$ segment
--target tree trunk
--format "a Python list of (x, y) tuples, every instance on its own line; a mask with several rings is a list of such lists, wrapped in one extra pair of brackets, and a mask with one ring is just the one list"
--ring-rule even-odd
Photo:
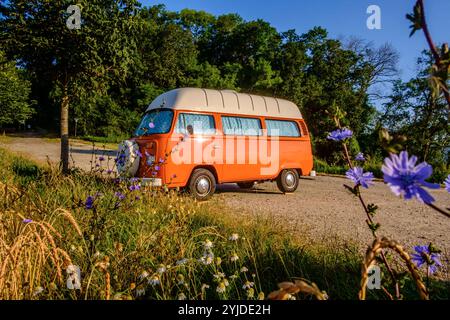
[(68, 93), (67, 84), (65, 84), (63, 90), (63, 95), (61, 104), (60, 117), (60, 124), (61, 146), (61, 167), (64, 174), (67, 174), (69, 171), (69, 98)]

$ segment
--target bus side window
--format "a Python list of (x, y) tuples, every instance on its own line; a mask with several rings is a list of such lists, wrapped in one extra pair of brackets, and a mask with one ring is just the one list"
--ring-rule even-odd
[(175, 131), (177, 133), (193, 135), (194, 134), (201, 134), (210, 135), (216, 133), (216, 129), (213, 115), (196, 114), (182, 113), (179, 114)]

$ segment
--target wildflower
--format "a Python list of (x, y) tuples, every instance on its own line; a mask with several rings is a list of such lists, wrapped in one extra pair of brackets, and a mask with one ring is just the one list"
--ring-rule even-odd
[(105, 159), (102, 155), (101, 157), (100, 155), (99, 160), (101, 162), (105, 161)]
[(145, 290), (144, 286), (141, 285), (137, 287), (136, 290), (136, 297), (139, 297), (145, 295)]
[(356, 185), (360, 185), (365, 188), (369, 188), (369, 185), (373, 185), (373, 181), (374, 177), (372, 172), (366, 172), (364, 173), (362, 168), (360, 167), (355, 167), (350, 169), (346, 172), (346, 174), (347, 178), (351, 179), (355, 184)]
[(239, 258), (239, 256), (235, 253), (231, 256), (230, 260), (233, 262), (236, 262)]
[(426, 264), (428, 272), (431, 274), (435, 273), (437, 271), (438, 267), (442, 266), (440, 259), (440, 254), (434, 250), (429, 246), (415, 246), (416, 253), (412, 254), (412, 260), (419, 269), (422, 265)]
[(260, 292), (258, 295), (258, 300), (264, 300), (265, 299), (265, 295), (264, 292)]
[(140, 150), (136, 150), (135, 153), (137, 157), (142, 158), (143, 158), (142, 153), (141, 154)]
[(151, 129), (155, 128), (155, 124), (152, 122), (149, 123), (149, 128)]
[(74, 265), (69, 265), (66, 270), (68, 276), (66, 284), (68, 289), (71, 290), (81, 290), (81, 274), (80, 269), (78, 266)]
[(157, 171), (153, 171), (152, 174), (152, 176), (155, 176), (159, 173)]
[(185, 258), (182, 259), (177, 261), (176, 260), (176, 265), (182, 265), (186, 264), (189, 260)]
[(253, 287), (254, 286), (254, 282), (246, 281), (244, 285), (243, 284), (243, 289), (249, 289)]
[(156, 165), (154, 168), (155, 171), (159, 171), (160, 170), (160, 166)]
[(423, 162), (416, 166), (417, 157), (412, 155), (409, 159), (407, 151), (402, 151), (399, 155), (391, 154), (390, 158), (386, 158), (382, 167), (382, 171), (384, 175), (384, 180), (390, 187), (393, 193), (398, 196), (403, 196), (406, 201), (415, 197), (420, 201), (428, 204), (434, 201), (434, 199), (422, 186), (434, 189), (438, 189), (440, 185), (426, 182), (425, 180), (431, 176), (432, 172), (432, 167), (425, 162)]
[(363, 153), (359, 152), (355, 157), (355, 160), (358, 161), (365, 161), (365, 157), (364, 157)]
[(445, 189), (448, 190), (446, 191), (450, 193), (450, 176), (449, 174), (447, 178), (444, 182), (445, 186)]
[(115, 196), (121, 200), (125, 199), (125, 195), (120, 192), (117, 192), (116, 191)]
[(113, 170), (109, 169), (105, 172), (108, 174), (108, 175), (113, 173)]
[(251, 288), (247, 290), (247, 298), (254, 298), (254, 290), (255, 289)]
[(352, 131), (346, 128), (342, 128), (344, 129), (338, 129), (329, 133), (327, 137), (327, 139), (335, 141), (342, 141), (344, 140), (352, 137), (353, 133)]
[(135, 196), (135, 200), (138, 201), (141, 199), (140, 196)]
[(219, 257), (216, 257), (215, 261), (216, 265), (219, 265), (217, 266), (221, 265), (222, 261), (223, 260)]
[(24, 219), (22, 222), (26, 224), (33, 222), (33, 220), (31, 219)]
[(43, 287), (39, 286), (33, 291), (33, 295), (36, 296), (40, 294), (44, 291)]
[(226, 279), (224, 279), (223, 282), (227, 288), (229, 285), (229, 281)]
[(167, 271), (166, 265), (165, 267), (162, 263), (158, 268), (157, 271), (157, 273), (162, 274)]
[(178, 300), (186, 300), (187, 298), (185, 294), (184, 293), (180, 293), (178, 296)]
[(237, 233), (233, 233), (229, 238), (230, 241), (237, 241), (239, 239), (239, 235)]
[(159, 161), (160, 164), (162, 164), (166, 161), (162, 158), (160, 158)]
[(141, 281), (145, 279), (149, 276), (149, 273), (148, 272), (144, 270), (139, 276), (138, 278), (140, 282)]
[(225, 274), (221, 272), (218, 273), (213, 275), (214, 278), (216, 279), (220, 279), (225, 277)]
[(224, 294), (226, 290), (226, 286), (224, 282), (220, 282), (216, 289), (216, 292), (222, 294), (223, 292)]
[(213, 247), (213, 243), (208, 239), (206, 240), (205, 240), (204, 244), (204, 248), (207, 250), (211, 249)]
[(160, 283), (160, 279), (158, 275), (156, 275), (152, 276), (149, 280), (148, 283), (153, 286), (161, 284)]
[(230, 279), (234, 280), (238, 278), (239, 277), (235, 274), (234, 274), (230, 276)]
[(244, 265), (240, 270), (241, 274), (242, 273), (248, 272), (248, 267), (247, 269)]
[(131, 191), (137, 191), (141, 189), (140, 185), (138, 184), (134, 184), (130, 186), (129, 189)]
[(203, 256), (199, 259), (199, 261), (206, 265), (208, 265), (212, 263), (214, 258), (214, 254), (211, 252), (205, 252)]
[(89, 210), (93, 208), (94, 201), (94, 197), (90, 196), (88, 196), (85, 202), (85, 208)]

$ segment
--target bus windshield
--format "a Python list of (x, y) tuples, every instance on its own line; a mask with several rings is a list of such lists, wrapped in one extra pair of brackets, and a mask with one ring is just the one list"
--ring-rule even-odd
[(156, 134), (161, 134), (168, 133), (171, 128), (173, 117), (173, 111), (168, 109), (155, 109), (146, 113), (137, 129), (134, 134), (135, 137)]

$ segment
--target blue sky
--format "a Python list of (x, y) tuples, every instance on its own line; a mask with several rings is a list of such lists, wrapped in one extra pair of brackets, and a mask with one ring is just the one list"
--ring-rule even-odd
[[(390, 43), (400, 52), (400, 61), (401, 77), (407, 81), (415, 72), (415, 61), (422, 50), (426, 48), (426, 42), (422, 33), (418, 32), (411, 38), (409, 38), (409, 22), (405, 17), (405, 13), (411, 13), (415, 0), (339, 0), (269, 0), (265, 1), (259, 0), (161, 0), (157, 1), (141, 0), (142, 4), (148, 6), (161, 3), (166, 5), (167, 9), (174, 11), (178, 11), (184, 8), (188, 8), (206, 11), (216, 15), (228, 13), (239, 13), (246, 21), (261, 18), (269, 22), (280, 31), (285, 31), (289, 29), (296, 29), (298, 33), (303, 33), (315, 26), (321, 26), (326, 28), (332, 37), (340, 37), (357, 36), (372, 41), (376, 44)], [(430, 30), (435, 42), (450, 42), (450, 0), (426, 0), (425, 4), (427, 17)], [(369, 5), (378, 5), (381, 10), (381, 30), (369, 30), (366, 26), (366, 21), (369, 16), (366, 12)]]

